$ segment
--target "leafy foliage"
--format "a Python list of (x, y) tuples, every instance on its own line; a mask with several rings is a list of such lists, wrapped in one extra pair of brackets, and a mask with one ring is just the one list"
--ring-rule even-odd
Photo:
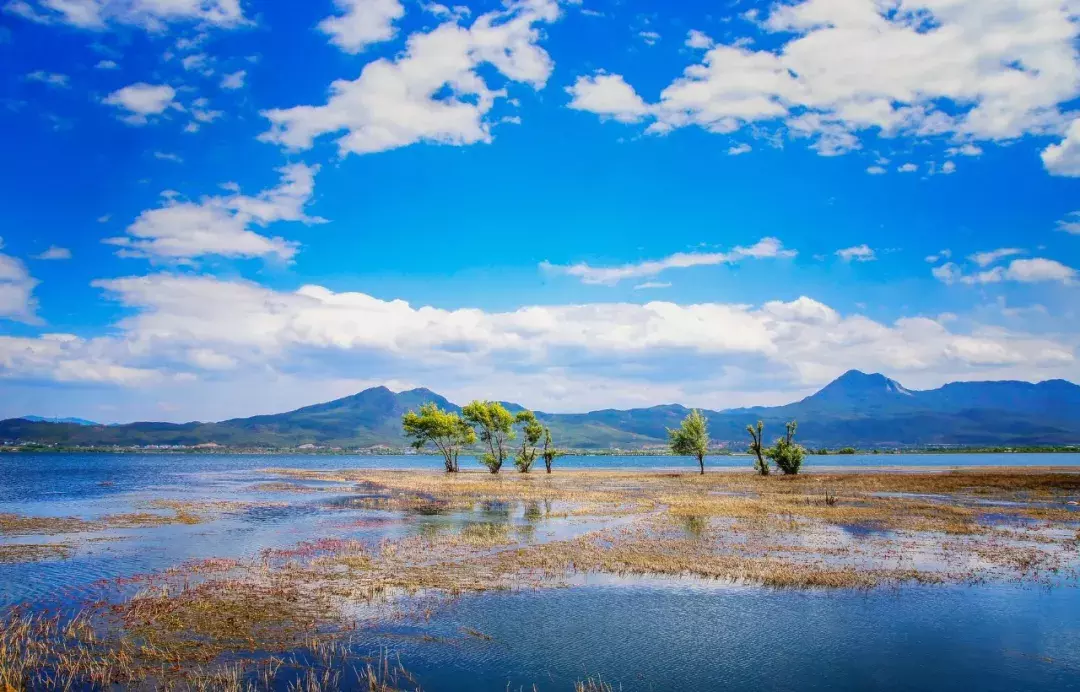
[(480, 455), (479, 460), (494, 474), (498, 474), (509, 453), (509, 442), (515, 438), (513, 427), (516, 418), (501, 403), (476, 400), (462, 408), (462, 417), (476, 432), (481, 442), (487, 445), (488, 451)]
[(461, 447), (474, 444), (477, 438), (471, 426), (456, 413), (441, 410), (435, 402), (420, 405), (419, 412), (409, 411), (402, 416), (402, 426), (404, 434), (413, 448), (420, 450), (432, 443), (443, 455), (446, 472), (451, 473), (459, 471), (459, 455)]
[(682, 421), (679, 428), (668, 430), (669, 439), (672, 453), (678, 455), (694, 456), (698, 460), (701, 474), (704, 474), (704, 458), (708, 451), (709, 437), (707, 422), (699, 410), (692, 410)]
[(544, 445), (542, 451), (542, 457), (544, 461), (547, 474), (552, 473), (552, 466), (555, 459), (561, 452), (555, 448), (552, 442), (550, 428), (544, 427)]
[(786, 433), (784, 437), (778, 438), (775, 444), (765, 452), (766, 456), (773, 461), (782, 472), (787, 475), (793, 475), (798, 473), (807, 451), (793, 441), (797, 426), (796, 420), (786, 423)]
[(533, 411), (524, 410), (517, 413), (515, 417), (515, 423), (521, 427), (522, 438), (521, 447), (514, 461), (519, 472), (528, 474), (538, 455), (537, 447), (546, 429), (537, 421)]
[(755, 429), (753, 425), (747, 425), (746, 429), (753, 440), (748, 450), (755, 455), (754, 463), (754, 468), (760, 475), (765, 476), (770, 475), (770, 467), (763, 455), (763, 448), (762, 444), (764, 423), (759, 420)]

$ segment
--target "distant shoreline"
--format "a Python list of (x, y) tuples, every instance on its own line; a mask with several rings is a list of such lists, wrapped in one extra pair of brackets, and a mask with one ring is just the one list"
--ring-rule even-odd
[[(52, 454), (73, 453), (96, 454), (201, 455), (317, 456), (370, 457), (440, 457), (437, 453), (408, 450), (396, 450), (378, 451), (358, 449), (347, 450), (336, 449), (262, 448), (228, 447), (152, 448), (132, 447), (62, 447), (27, 445), (0, 445), (0, 454)], [(831, 457), (878, 456), (883, 457), (905, 455), (943, 456), (965, 454), (1007, 455), (1012, 454), (1080, 454), (1080, 446), (1072, 447), (1017, 447), (1013, 448), (985, 447), (951, 448), (947, 449), (923, 448), (876, 450), (859, 450), (852, 452), (807, 453), (807, 461), (827, 459)], [(648, 450), (591, 449), (587, 450), (565, 450), (561, 456), (590, 457), (659, 457), (682, 458), (665, 450)], [(708, 453), (707, 457), (751, 457), (746, 451), (717, 451)]]

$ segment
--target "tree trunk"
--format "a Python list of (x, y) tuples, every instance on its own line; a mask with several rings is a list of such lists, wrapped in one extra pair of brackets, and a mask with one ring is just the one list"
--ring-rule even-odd
[(704, 458), (702, 454), (698, 457), (700, 469), (700, 475), (704, 475), (705, 471), (704, 470)]

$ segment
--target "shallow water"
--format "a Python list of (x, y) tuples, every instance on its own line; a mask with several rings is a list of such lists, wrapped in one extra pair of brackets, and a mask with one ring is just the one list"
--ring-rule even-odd
[[(569, 588), (466, 596), (434, 611), (431, 620), (407, 621), (356, 635), (359, 652), (383, 650), (399, 657), (428, 690), (566, 690), (591, 674), (626, 690), (802, 689), (1080, 689), (1080, 589), (1070, 586), (1049, 589), (1022, 585), (907, 587), (869, 591), (780, 591), (694, 580), (584, 575), (571, 580)], [(0, 607), (26, 601), (38, 606), (70, 604), (97, 595), (97, 581), (163, 570), (189, 560), (216, 557), (253, 558), (265, 549), (288, 548), (312, 538), (354, 538), (370, 542), (420, 533), (459, 531), (467, 524), (507, 524), (518, 541), (563, 540), (620, 521), (548, 516), (567, 507), (492, 503), (464, 511), (426, 513), (357, 508), (349, 502), (369, 492), (346, 484), (284, 479), (311, 492), (267, 491), (258, 484), (282, 480), (265, 468), (442, 468), (435, 457), (0, 454), (0, 512), (88, 518), (146, 509), (151, 500), (244, 502), (197, 525), (180, 524), (62, 536), (0, 536), (0, 543), (70, 542), (76, 549), (70, 558), (0, 565)], [(830, 465), (866, 466), (879, 461), (891, 466), (1080, 465), (1080, 455), (827, 456)], [(562, 468), (644, 468), (694, 470), (673, 457), (570, 457), (559, 460)], [(710, 466), (749, 464), (745, 457), (710, 458)]]
[[(780, 592), (747, 587), (715, 587), (664, 584), (662, 580), (620, 580), (619, 584), (586, 586), (562, 590), (466, 597), (425, 626), (398, 628), (397, 635), (426, 633), (446, 640), (440, 643), (414, 642), (400, 636), (371, 641), (391, 646), (428, 689), (456, 691), (517, 689), (570, 690), (574, 682), (591, 675), (626, 690), (861, 689), (920, 690), (955, 689), (998, 690), (1080, 690), (1080, 602), (1074, 589), (1049, 590), (1009, 587), (946, 587), (858, 592)], [(485, 633), (491, 641), (463, 634), (462, 627)]]

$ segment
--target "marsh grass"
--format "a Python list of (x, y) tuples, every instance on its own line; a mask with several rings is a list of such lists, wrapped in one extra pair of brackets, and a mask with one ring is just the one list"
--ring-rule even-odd
[(75, 517), (45, 517), (21, 515), (9, 513), (0, 514), (0, 535), (56, 535), (92, 532), (113, 529), (145, 528), (173, 524), (196, 524), (202, 521), (197, 515), (181, 510), (176, 510), (171, 516), (147, 512), (137, 512), (106, 515), (90, 521)]
[(50, 543), (48, 544), (6, 544), (0, 545), (0, 564), (11, 563), (37, 562), (51, 560), (68, 559), (74, 552), (74, 546), (62, 543)]
[[(466, 522), (435, 520), (431, 532), (378, 542), (337, 535), (266, 551), (250, 560), (200, 560), (142, 579), (138, 592), (75, 619), (76, 625), (11, 612), (0, 621), (0, 689), (57, 686), (63, 680), (104, 687), (153, 676), (162, 688), (249, 690), (261, 689), (330, 690), (360, 682), (371, 690), (411, 689), (416, 681), (387, 660), (357, 662), (334, 644), (360, 623), (343, 615), (362, 603), (369, 619), (425, 618), (459, 594), (565, 585), (583, 573), (697, 578), (786, 589), (862, 589), (910, 583), (961, 582), (997, 578), (1044, 582), (1049, 576), (1074, 578), (1080, 539), (1075, 513), (1064, 506), (1080, 489), (1080, 474), (998, 471), (951, 473), (862, 473), (759, 477), (748, 473), (666, 474), (606, 472), (564, 472), (552, 475), (281, 471), (284, 477), (343, 481), (359, 488), (355, 506), (401, 511), (410, 522), (419, 514), (463, 511)], [(87, 521), (73, 518), (47, 519), (2, 515), (0, 532), (12, 534), (86, 531)], [(136, 526), (231, 510), (235, 505), (167, 505), (173, 515), (113, 515), (109, 522)], [(583, 525), (582, 533), (560, 540), (521, 541), (548, 521)], [(987, 521), (986, 499), (1019, 502), (991, 510), (1012, 522)], [(580, 682), (577, 690), (611, 690), (599, 679)], [(477, 508), (492, 521), (474, 521)], [(876, 532), (851, 532), (850, 527), (874, 528)]]

